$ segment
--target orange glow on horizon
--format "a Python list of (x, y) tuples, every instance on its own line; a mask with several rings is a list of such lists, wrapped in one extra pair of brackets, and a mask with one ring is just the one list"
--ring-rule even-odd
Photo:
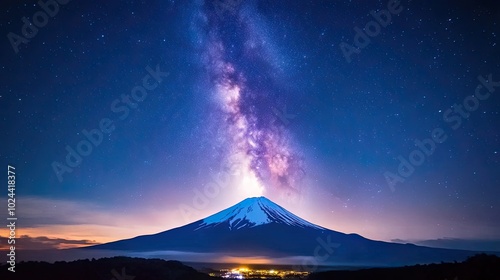
[[(265, 257), (260, 256), (254, 257), (240, 257), (228, 256), (226, 257), (222, 257), (220, 262), (225, 263), (229, 263), (242, 264), (240, 265), (247, 264), (273, 264), (273, 260)], [(240, 267), (242, 268), (237, 268), (240, 269), (249, 269), (245, 267)]]

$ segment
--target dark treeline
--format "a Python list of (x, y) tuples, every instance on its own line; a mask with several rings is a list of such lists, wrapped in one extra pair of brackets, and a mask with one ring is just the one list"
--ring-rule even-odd
[(481, 254), (469, 258), (465, 261), (460, 263), (447, 263), (423, 265), (409, 266), (394, 268), (380, 268), (366, 269), (354, 271), (330, 271), (311, 274), (309, 277), (310, 280), (324, 280), (328, 279), (343, 280), (365, 280), (370, 279), (399, 280), (467, 280), (496, 280), (500, 279), (500, 258), (494, 255)]
[(209, 280), (220, 279), (215, 277), (211, 277), (177, 261), (167, 261), (159, 259), (150, 259), (123, 257), (112, 257), (114, 258), (91, 259), (80, 260), (69, 262), (56, 262), (52, 264), (45, 262), (23, 262), (16, 264), (15, 273), (8, 271), (8, 265), (4, 265), (0, 267), (0, 279), (18, 279), (27, 280), (40, 279), (63, 280), (169, 280)]
[[(81, 260), (69, 262), (56, 262), (52, 264), (45, 262), (22, 262), (17, 264), (15, 273), (8, 271), (8, 265), (0, 265), (0, 279), (17, 279), (86, 280), (189, 280), (208, 280), (223, 279), (216, 277), (211, 277), (177, 261), (167, 261), (159, 259), (150, 259), (123, 257), (115, 257), (113, 258), (104, 258), (97, 260)], [(392, 268), (377, 268), (352, 271), (330, 271), (311, 274), (308, 279), (313, 280), (324, 280), (328, 279), (345, 280), (362, 280), (370, 279), (399, 280), (403, 279), (408, 280), (446, 280), (500, 280), (500, 258), (493, 255), (480, 254), (472, 257), (461, 263), (447, 263), (411, 266)]]

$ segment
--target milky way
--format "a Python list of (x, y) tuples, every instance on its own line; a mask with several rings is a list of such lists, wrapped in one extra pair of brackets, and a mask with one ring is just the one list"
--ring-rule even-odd
[[(209, 216), (250, 196), (263, 195), (311, 222), (341, 232), (356, 233), (375, 240), (425, 241), (419, 244), (480, 250), (500, 251), (500, 220), (498, 216), (500, 201), (500, 87), (464, 117), (453, 109), (477, 95), (489, 92), (486, 86), (477, 89), (479, 76), (500, 82), (500, 1), (425, 1), (398, 1), (404, 9), (376, 32), (380, 17), (395, 1), (312, 0), (308, 1), (256, 0), (126, 1), (69, 1), (34, 35), (22, 31), (31, 28), (25, 19), (39, 26), (46, 9), (32, 1), (4, 1), (0, 11), (1, 55), (0, 115), (2, 167), (15, 166), (17, 175), (23, 234), (34, 240), (61, 240), (60, 248), (73, 244), (80, 247), (92, 231), (92, 241), (106, 242), (169, 229)], [(438, 126), (448, 135), (418, 167), (391, 191), (384, 172), (397, 172), (401, 161), (416, 149), (415, 140), (427, 140)], [(124, 121), (111, 111), (110, 104), (142, 84), (147, 67), (170, 73), (144, 100), (127, 104), (129, 115)], [(101, 143), (60, 181), (51, 163), (65, 161), (69, 148), (88, 140)], [(113, 122), (113, 133), (102, 133), (102, 141), (88, 138), (82, 131), (99, 130), (99, 123), (109, 117)], [(361, 52), (352, 54), (347, 62), (340, 44), (356, 45), (356, 41), (367, 43)], [(196, 210), (188, 219), (177, 211), (183, 204)], [(450, 110), (449, 121), (461, 119), (461, 126), (455, 130), (443, 117)], [(19, 49), (8, 39), (8, 33), (19, 36)], [(8, 191), (0, 192), (0, 200), (6, 203)], [(280, 112), (295, 116), (284, 119)], [(0, 236), (8, 236), (5, 226)]]
[(200, 6), (196, 29), (205, 40), (201, 45), (201, 62), (208, 77), (203, 86), (216, 104), (214, 116), (215, 126), (223, 130), (219, 142), (224, 148), (224, 157), (238, 160), (241, 168), (241, 187), (255, 189), (259, 192), (267, 193), (272, 192), (287, 198), (297, 197), (300, 193), (300, 182), (305, 174), (303, 160), (298, 151), (286, 126), (287, 121), (279, 116), (281, 108), (287, 92), (279, 86), (277, 80), (282, 70), (273, 60), (274, 51), (266, 34), (251, 6), (236, 6), (222, 14), (217, 11), (217, 7), (205, 4)]

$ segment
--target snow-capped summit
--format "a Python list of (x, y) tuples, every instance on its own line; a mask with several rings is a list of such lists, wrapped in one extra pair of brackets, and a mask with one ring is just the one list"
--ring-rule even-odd
[(233, 230), (237, 229), (253, 227), (266, 224), (275, 223), (301, 227), (304, 228), (324, 229), (324, 228), (306, 221), (288, 211), (263, 196), (261, 197), (256, 197), (248, 198), (233, 206), (217, 213), (202, 220), (196, 230), (219, 225), (227, 225), (229, 229)]

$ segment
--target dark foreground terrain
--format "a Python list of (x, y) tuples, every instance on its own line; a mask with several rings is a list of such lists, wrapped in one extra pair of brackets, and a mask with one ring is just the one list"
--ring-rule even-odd
[(366, 280), (370, 279), (399, 280), (467, 280), (500, 280), (500, 258), (493, 255), (480, 254), (469, 258), (465, 261), (461, 263), (447, 263), (423, 265), (410, 266), (394, 268), (380, 268), (366, 269), (354, 271), (330, 271), (311, 274), (308, 279), (313, 280), (324, 280), (328, 279), (343, 280), (356, 280), (361, 279)]
[(0, 279), (20, 279), (33, 280), (37, 279), (64, 280), (170, 280), (210, 280), (219, 279), (221, 278), (211, 277), (177, 261), (167, 261), (159, 259), (149, 259), (125, 257), (115, 257), (111, 258), (104, 258), (96, 260), (81, 260), (69, 262), (56, 262), (52, 264), (45, 262), (22, 262), (16, 265), (15, 273), (8, 271), (8, 265), (2, 265), (0, 269)]
[[(223, 279), (216, 277), (211, 277), (177, 261), (167, 261), (159, 259), (148, 259), (124, 257), (116, 257), (112, 258), (104, 258), (97, 260), (81, 260), (70, 262), (57, 262), (52, 264), (45, 262), (22, 262), (16, 265), (16, 273), (7, 270), (7, 265), (0, 266), (0, 279), (24, 279), (79, 280), (182, 280), (206, 280)], [(378, 268), (353, 271), (330, 271), (311, 274), (308, 279), (313, 280), (333, 279), (340, 280), (372, 279), (397, 280), (403, 279), (408, 280), (416, 279), (421, 280), (446, 280), (484, 280), (500, 280), (500, 257), (482, 254), (470, 258), (461, 263), (447, 263), (390, 268)]]

